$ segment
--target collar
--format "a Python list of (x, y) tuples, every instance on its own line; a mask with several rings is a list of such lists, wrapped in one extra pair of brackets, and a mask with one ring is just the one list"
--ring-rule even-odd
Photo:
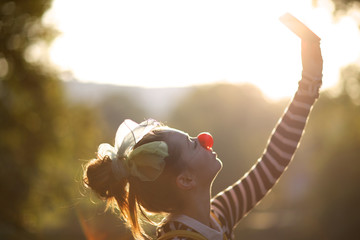
[(190, 227), (196, 231), (201, 234), (209, 240), (222, 240), (223, 238), (223, 231), (222, 229), (216, 220), (215, 220), (212, 215), (211, 218), (210, 223), (213, 228), (211, 228), (196, 220), (192, 218), (182, 214), (170, 214), (166, 217), (165, 222), (174, 221), (180, 222)]

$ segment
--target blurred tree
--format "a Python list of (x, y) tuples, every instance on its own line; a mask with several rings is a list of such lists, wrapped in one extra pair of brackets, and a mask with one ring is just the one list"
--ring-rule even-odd
[(38, 65), (27, 62), (24, 57), (29, 49), (39, 39), (45, 39), (49, 40), (54, 36), (52, 31), (41, 24), (41, 17), (45, 10), (49, 8), (51, 1), (37, 0), (39, 1), (2, 1), (0, 5), (1, 16), (0, 25), (0, 110), (1, 116), (0, 133), (1, 137), (0, 144), (1, 163), (0, 186), (2, 197), (0, 201), (1, 206), (0, 219), (0, 230), (1, 234), (17, 235), (26, 234), (27, 230), (24, 229), (26, 219), (23, 215), (24, 203), (28, 196), (33, 179), (38, 175), (38, 160), (44, 156), (44, 149), (56, 148), (55, 118), (59, 114), (55, 111), (62, 105), (61, 98), (61, 90), (53, 76), (41, 69)]
[(42, 24), (41, 19), (44, 13), (51, 5), (51, 0), (34, 0), (32, 1), (0, 1), (0, 8), (0, 160), (0, 190), (1, 194), (0, 205), (0, 239), (27, 239), (38, 237), (36, 233), (46, 225), (48, 228), (55, 227), (61, 229), (64, 225), (71, 226), (74, 234), (79, 234), (80, 227), (74, 215), (73, 207), (69, 200), (73, 194), (75, 174), (79, 174), (81, 163), (75, 159), (79, 156), (91, 156), (95, 148), (94, 139), (100, 135), (100, 130), (95, 122), (97, 118), (93, 111), (82, 106), (68, 106), (64, 103), (62, 86), (53, 69), (44, 64), (47, 58), (39, 54), (56, 35), (56, 31)]
[[(334, 4), (334, 9), (335, 13), (348, 10), (354, 7), (360, 7), (360, 0), (331, 0)], [(318, 5), (316, 4), (320, 1), (318, 0), (312, 0), (314, 5)]]
[(359, 65), (354, 64), (348, 66), (342, 70), (339, 82), (342, 98), (345, 98), (351, 100), (354, 104), (359, 105), (360, 103), (360, 69)]
[(360, 0), (331, 0), (334, 2), (335, 6), (335, 10), (339, 11), (340, 10), (346, 10), (352, 7), (356, 6), (360, 6), (359, 3), (360, 5)]
[(359, 239), (360, 235), (358, 231), (358, 221), (360, 213), (360, 208), (358, 204), (360, 200), (360, 192), (357, 185), (360, 181), (360, 164), (359, 160), (360, 152), (360, 107), (359, 103), (360, 81), (360, 68), (354, 65), (346, 68), (342, 71), (340, 83), (341, 94), (335, 98), (325, 97), (320, 103), (319, 109), (322, 109), (314, 117), (314, 124), (317, 124), (316, 133), (312, 135), (314, 154), (311, 161), (314, 161), (313, 171), (314, 175), (314, 189), (308, 201), (312, 208), (309, 214), (304, 216), (308, 219), (316, 219), (313, 221), (307, 221), (306, 225), (311, 229), (312, 233), (322, 239)]

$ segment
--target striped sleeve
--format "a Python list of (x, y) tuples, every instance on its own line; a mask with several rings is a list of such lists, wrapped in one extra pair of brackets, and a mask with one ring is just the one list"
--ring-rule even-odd
[(293, 157), (302, 135), (310, 112), (313, 104), (319, 94), (307, 94), (302, 88), (300, 81), (298, 90), (291, 102), (280, 119), (273, 131), (270, 137), (264, 152), (261, 157), (249, 171), (239, 180), (233, 185), (216, 195), (212, 200), (212, 207), (215, 213), (226, 228), (226, 231), (230, 234), (233, 228), (271, 189), (285, 170)]

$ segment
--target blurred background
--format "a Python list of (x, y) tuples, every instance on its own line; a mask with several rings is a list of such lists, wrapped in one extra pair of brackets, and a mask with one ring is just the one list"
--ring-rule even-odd
[(359, 65), (360, 47), (360, 0), (275, 1), (144, 1), (20, 0), (16, 1), (0, 0), (0, 239), (131, 239), (129, 232), (116, 215), (104, 212), (104, 204), (82, 186), (82, 165), (94, 157), (99, 144), (105, 142), (112, 143), (117, 126), (128, 117), (138, 122), (151, 117), (196, 136), (199, 132), (210, 131), (215, 140), (214, 148), (225, 165), (213, 186), (214, 195), (241, 177), (258, 159), (274, 126), (294, 93), (301, 75), (300, 40), (278, 22), (278, 17), (288, 10), (303, 20), (322, 38), (324, 65), (324, 85), (321, 96), (314, 108), (299, 149), (290, 167), (273, 190), (236, 228), (236, 239), (360, 239), (358, 228), (360, 224), (360, 69)]

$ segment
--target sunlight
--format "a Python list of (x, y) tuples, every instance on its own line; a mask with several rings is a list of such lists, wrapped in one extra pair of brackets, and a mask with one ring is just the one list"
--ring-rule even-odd
[(349, 18), (334, 23), (330, 11), (324, 8), (312, 9), (311, 0), (239, 1), (140, 1), (82, 0), (64, 1), (54, 0), (52, 10), (45, 16), (45, 21), (56, 25), (62, 33), (53, 43), (50, 50), (50, 56), (53, 62), (59, 69), (72, 72), (74, 77), (82, 81), (149, 87), (177, 87), (226, 81), (235, 83), (248, 82), (256, 85), (268, 96), (275, 99), (293, 94), (301, 77), (300, 40), (277, 20), (284, 12), (290, 12), (304, 22), (322, 38), (323, 55), (325, 64), (324, 71), (324, 88), (334, 86), (337, 81), (340, 68), (358, 59), (360, 51), (358, 44), (360, 37), (356, 23)]

